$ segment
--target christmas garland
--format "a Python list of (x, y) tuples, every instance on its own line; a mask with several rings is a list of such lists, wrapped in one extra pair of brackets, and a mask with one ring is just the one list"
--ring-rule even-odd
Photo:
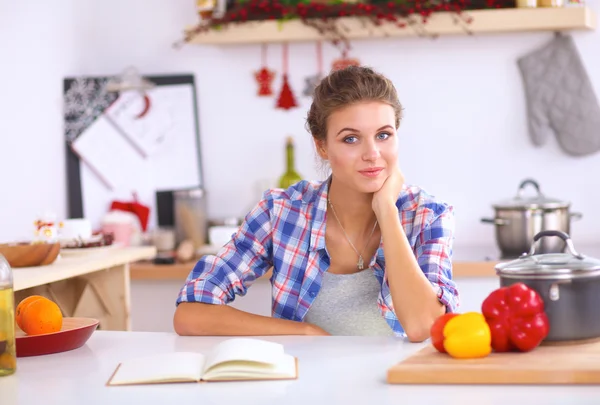
[[(299, 19), (305, 24), (316, 29), (322, 35), (332, 37), (334, 43), (346, 39), (343, 30), (336, 22), (339, 17), (362, 17), (376, 26), (384, 24), (393, 24), (401, 28), (426, 23), (431, 14), (438, 12), (451, 12), (460, 18), (462, 11), (470, 10), (504, 8), (515, 8), (515, 0), (369, 0), (369, 2), (351, 2), (339, 0), (237, 0), (229, 3), (226, 11), (220, 17), (211, 17), (202, 21), (198, 26), (186, 33), (184, 42), (189, 42), (197, 35), (210, 30), (222, 30), (232, 24), (241, 24), (254, 21), (276, 20), (284, 23), (290, 20)], [(465, 17), (460, 20), (466, 24), (470, 23), (470, 19)]]

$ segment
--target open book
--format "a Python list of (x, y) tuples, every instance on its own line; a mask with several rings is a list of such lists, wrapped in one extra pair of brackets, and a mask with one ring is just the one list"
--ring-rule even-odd
[(215, 346), (209, 353), (203, 354), (195, 352), (178, 352), (159, 354), (127, 360), (119, 364), (106, 385), (125, 385), (190, 382), (297, 379), (298, 374), (296, 358), (284, 352), (284, 348), (281, 344), (253, 338), (233, 338), (224, 341)]

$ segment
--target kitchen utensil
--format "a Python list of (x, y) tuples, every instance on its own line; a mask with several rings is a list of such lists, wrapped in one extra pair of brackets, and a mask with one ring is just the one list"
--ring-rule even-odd
[(239, 228), (238, 226), (211, 226), (208, 231), (209, 233), (209, 241), (211, 245), (216, 247), (220, 247), (224, 245), (231, 240), (233, 234), (237, 232)]
[(600, 307), (600, 260), (582, 255), (576, 251), (569, 235), (560, 231), (543, 231), (534, 236), (534, 242), (544, 237), (557, 237), (563, 240), (568, 248), (568, 253), (535, 254), (536, 248), (532, 245), (530, 252), (512, 261), (501, 263), (495, 266), (496, 273), (500, 278), (500, 286), (507, 286), (521, 281), (538, 292), (541, 296), (544, 302), (545, 311), (549, 319), (550, 331), (545, 341), (565, 341), (595, 338), (600, 337), (600, 317), (597, 312)]
[(158, 228), (154, 230), (153, 243), (157, 249), (157, 252), (172, 252), (177, 247), (175, 230), (173, 229)]
[(129, 246), (131, 242), (131, 239), (134, 232), (134, 225), (127, 223), (113, 223), (102, 223), (102, 232), (105, 234), (112, 234), (114, 238), (114, 242), (123, 246)]
[(205, 191), (200, 188), (193, 188), (189, 189), (174, 190), (175, 221), (176, 239), (178, 244), (185, 240), (191, 240), (196, 250), (206, 244), (207, 236), (207, 228), (208, 218), (206, 212), (206, 204)]
[(387, 370), (387, 382), (391, 384), (503, 384), (527, 385), (588, 384), (600, 384), (600, 342), (589, 342), (585, 344), (571, 345), (542, 345), (529, 352), (493, 353), (484, 358), (474, 359), (456, 359), (436, 351), (430, 344)]
[(42, 355), (67, 351), (79, 348), (84, 345), (96, 329), (99, 324), (99, 320), (91, 318), (73, 318), (67, 317), (63, 319), (63, 325), (61, 331), (46, 334), (29, 336), (20, 330), (17, 331), (16, 344), (17, 357), (24, 357)]
[(139, 217), (134, 213), (129, 211), (125, 211), (118, 209), (108, 211), (101, 219), (101, 232), (105, 235), (112, 235), (113, 241), (123, 246), (139, 246), (142, 242), (142, 235), (143, 231), (140, 224)]
[(93, 233), (92, 230), (92, 224), (90, 220), (85, 218), (70, 218), (62, 221), (62, 226), (59, 228), (58, 233), (59, 238), (61, 241), (67, 241), (83, 239), (83, 240), (91, 238)]
[(4, 256), (12, 268), (26, 267), (30, 267), (48, 265), (55, 261), (60, 251), (61, 243), (15, 243), (13, 244), (0, 244), (0, 254)]
[(140, 225), (143, 232), (147, 231), (148, 221), (149, 223), (150, 208), (146, 205), (139, 202), (138, 198), (137, 193), (133, 193), (133, 201), (120, 201), (116, 200), (111, 203), (109, 211), (118, 210), (133, 213), (139, 220)]
[[(557, 230), (570, 234), (571, 219), (580, 219), (583, 214), (570, 212), (570, 203), (556, 199), (545, 197), (542, 193), (538, 183), (532, 179), (525, 179), (520, 184), (515, 198), (493, 204), (495, 215), (494, 219), (482, 218), (481, 222), (495, 224), (495, 233), (497, 246), (501, 251), (503, 257), (517, 257), (531, 249), (534, 235), (544, 230)], [(562, 239), (553, 238), (539, 241), (535, 248), (538, 253), (560, 253), (565, 251), (565, 245)], [(534, 197), (525, 196), (525, 188), (529, 185), (533, 186), (537, 193)]]

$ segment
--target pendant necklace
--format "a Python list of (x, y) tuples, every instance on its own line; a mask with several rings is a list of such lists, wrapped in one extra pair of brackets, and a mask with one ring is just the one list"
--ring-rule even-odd
[[(343, 232), (348, 242), (353, 249), (357, 254), (359, 258), (357, 263), (357, 267), (360, 271), (364, 269), (364, 260), (362, 254), (359, 252), (351, 241), (343, 227), (336, 213), (332, 202), (328, 199), (330, 205), (335, 218)], [(377, 220), (376, 220), (373, 227), (370, 235), (367, 241), (363, 250), (364, 251), (368, 245), (372, 236), (377, 225)]]

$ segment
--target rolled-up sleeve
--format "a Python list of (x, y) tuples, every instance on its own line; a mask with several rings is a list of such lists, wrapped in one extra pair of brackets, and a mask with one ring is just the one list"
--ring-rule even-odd
[(270, 214), (272, 201), (266, 193), (263, 198), (246, 217), (236, 233), (232, 235), (231, 240), (220, 249), (216, 255), (205, 255), (196, 264), (188, 276), (176, 299), (176, 306), (182, 302), (198, 302), (214, 304), (227, 304), (233, 301), (237, 295), (244, 296), (252, 283), (258, 278), (265, 274), (272, 265), (272, 230)]
[(440, 301), (446, 308), (446, 312), (457, 312), (459, 305), (459, 294), (456, 284), (452, 278), (452, 254), (454, 238), (455, 222), (453, 207), (445, 204), (440, 204), (435, 210), (431, 211), (430, 220), (425, 223), (423, 228), (416, 238), (415, 245), (415, 253), (418, 264), (436, 292)]

